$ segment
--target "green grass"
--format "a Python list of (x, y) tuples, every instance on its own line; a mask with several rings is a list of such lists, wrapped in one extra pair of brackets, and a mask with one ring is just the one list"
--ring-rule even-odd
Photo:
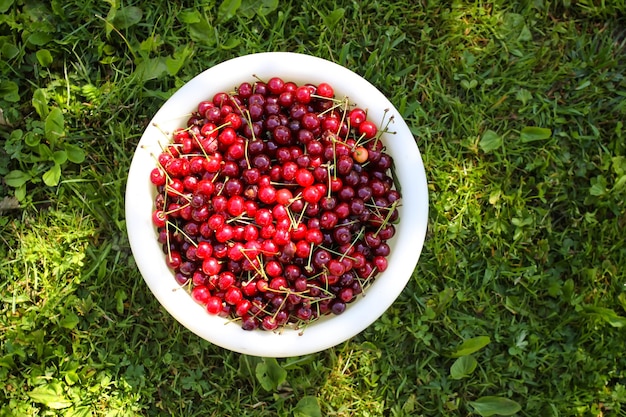
[[(626, 247), (624, 243), (626, 186), (626, 4), (622, 1), (433, 2), (263, 1), (267, 8), (255, 10), (244, 0), (235, 14), (229, 13), (239, 2), (52, 1), (0, 0), (0, 139), (0, 416), (124, 416), (128, 415), (243, 416), (447, 416), (490, 415), (481, 402), (497, 396), (503, 414), (519, 403), (518, 416), (626, 416)], [(262, 51), (305, 52), (338, 62), (364, 76), (388, 96), (406, 119), (422, 152), (430, 189), (429, 232), (419, 264), (401, 297), (377, 322), (351, 340), (321, 353), (276, 361), (229, 352), (205, 342), (180, 326), (154, 299), (135, 266), (126, 236), (124, 213), (125, 178), (135, 146), (152, 115), (174, 90), (207, 67), (235, 56)], [(86, 158), (60, 159), (56, 151), (71, 155), (77, 146)], [(58, 181), (43, 175), (58, 166)]]

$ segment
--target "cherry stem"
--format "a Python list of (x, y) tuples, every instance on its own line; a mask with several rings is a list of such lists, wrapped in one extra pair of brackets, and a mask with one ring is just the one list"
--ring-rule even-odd
[[(341, 261), (346, 257), (348, 252), (362, 236), (364, 232), (364, 227), (362, 227), (359, 231), (356, 236), (350, 244), (345, 253), (341, 255), (340, 260)], [(356, 258), (350, 258), (349, 259), (353, 260)]]
[[(339, 252), (334, 250), (320, 245), (320, 248), (324, 249), (331, 253), (342, 257), (339, 259), (342, 260), (345, 258), (347, 258), (351, 260), (355, 260), (356, 259), (347, 255), (347, 252), (343, 253), (343, 254)], [(351, 246), (349, 247), (352, 247), (352, 243)]]
[(374, 237), (377, 237), (379, 232), (384, 228), (386, 227), (398, 203), (398, 199), (392, 203), (392, 204), (388, 209), (388, 211), (383, 222), (379, 227), (377, 231), (374, 233)]
[[(172, 226), (186, 238), (193, 246), (197, 248), (198, 246), (198, 244), (189, 236), (173, 222), (167, 221), (166, 225), (167, 224), (168, 224)], [(168, 243), (168, 249), (169, 247), (169, 241)]]

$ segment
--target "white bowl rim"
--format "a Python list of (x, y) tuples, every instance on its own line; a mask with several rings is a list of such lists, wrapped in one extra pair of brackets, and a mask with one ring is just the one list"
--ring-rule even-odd
[[(419, 259), (425, 239), (428, 216), (428, 197), (426, 176), (420, 152), (409, 128), (396, 108), (378, 89), (356, 73), (336, 63), (314, 56), (290, 52), (265, 52), (236, 57), (208, 68), (177, 90), (156, 113), (140, 139), (129, 170), (126, 192), (126, 224), (132, 252), (137, 265), (146, 283), (156, 298), (174, 318), (198, 336), (218, 346), (239, 353), (263, 357), (290, 357), (315, 353), (339, 344), (355, 336), (376, 321), (393, 303), (403, 290), (411, 277)], [(325, 317), (310, 324), (303, 331), (287, 328), (277, 332), (261, 331), (244, 331), (239, 324), (220, 317), (210, 315), (199, 305), (193, 302), (187, 292), (178, 286), (166, 264), (151, 221), (155, 191), (149, 180), (149, 173), (155, 166), (154, 155), (159, 154), (162, 144), (169, 142), (167, 134), (177, 127), (183, 126), (188, 116), (201, 100), (209, 98), (218, 91), (231, 91), (240, 83), (246, 81), (253, 82), (255, 78), (268, 79), (274, 75), (299, 84), (328, 82), (334, 87), (337, 97), (348, 96), (351, 103), (367, 108), (369, 118), (375, 122), (394, 116), (389, 128), (396, 133), (384, 133), (383, 139), (388, 151), (394, 159), (396, 176), (402, 187), (402, 203), (400, 207), (400, 223), (396, 234), (390, 243), (392, 249), (387, 270), (378, 276), (365, 295), (349, 305), (343, 314)]]

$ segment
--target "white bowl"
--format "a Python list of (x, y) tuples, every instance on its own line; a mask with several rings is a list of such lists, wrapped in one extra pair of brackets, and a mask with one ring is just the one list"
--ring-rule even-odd
[[(174, 318), (197, 335), (220, 347), (244, 354), (266, 357), (290, 357), (318, 352), (341, 343), (358, 334), (381, 316), (392, 304), (404, 289), (416, 266), (423, 246), (427, 227), (428, 207), (427, 181), (421, 156), (413, 136), (401, 116), (388, 99), (370, 83), (355, 73), (335, 63), (309, 55), (281, 52), (270, 52), (242, 56), (226, 61), (206, 70), (181, 87), (157, 112), (139, 142), (130, 167), (126, 192), (126, 218), (129, 240), (135, 260), (145, 281), (158, 300)], [(162, 145), (170, 140), (164, 133), (185, 126), (186, 120), (200, 101), (210, 98), (218, 91), (231, 91), (243, 81), (254, 82), (253, 74), (262, 79), (278, 76), (298, 84), (327, 82), (333, 86), (337, 97), (347, 96), (350, 102), (368, 110), (368, 118), (378, 124), (383, 118), (385, 108), (394, 119), (389, 130), (397, 133), (387, 133), (382, 138), (395, 163), (395, 174), (401, 186), (402, 200), (399, 209), (400, 221), (393, 239), (389, 242), (391, 249), (387, 270), (379, 275), (370, 287), (340, 315), (327, 316), (310, 324), (303, 331), (286, 328), (279, 332), (258, 330), (245, 332), (239, 324), (217, 316), (211, 316), (199, 305), (195, 303), (187, 292), (179, 287), (167, 265), (151, 219), (156, 191), (149, 178), (149, 173), (156, 166), (153, 156), (160, 153)]]

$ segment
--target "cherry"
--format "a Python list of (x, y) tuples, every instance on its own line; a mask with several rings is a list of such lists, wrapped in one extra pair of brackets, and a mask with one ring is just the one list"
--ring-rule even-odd
[(165, 226), (167, 221), (167, 215), (161, 210), (155, 210), (153, 213), (152, 217), (152, 221), (153, 223), (157, 228)]
[(341, 314), (345, 311), (346, 307), (346, 303), (341, 301), (337, 301), (332, 304), (331, 310), (333, 314), (337, 315)]
[(264, 186), (260, 188), (258, 194), (258, 198), (262, 203), (269, 204), (273, 203), (276, 199), (277, 192), (275, 188), (273, 186), (269, 185), (268, 186)]
[(262, 323), (262, 327), (266, 330), (275, 330), (278, 326), (278, 324), (276, 320), (273, 316), (266, 316), (265, 318), (264, 316)]
[(269, 90), (272, 94), (277, 95), (281, 94), (284, 90), (284, 87), (285, 83), (281, 78), (277, 77), (273, 77), (268, 80), (267, 86)]
[(334, 90), (333, 88), (330, 84), (323, 82), (317, 86), (316, 94), (322, 97), (329, 98), (333, 98), (334, 96)]
[(216, 315), (221, 312), (222, 308), (222, 299), (216, 296), (212, 296), (207, 299), (206, 304), (206, 309), (209, 314)]
[(222, 242), (223, 243), (228, 241), (232, 239), (234, 235), (234, 228), (229, 224), (224, 224), (221, 228), (221, 229), (215, 231), (215, 238), (218, 242)]
[(196, 257), (199, 259), (203, 259), (207, 258), (211, 256), (213, 252), (213, 246), (207, 241), (200, 241), (196, 249)]
[[(237, 305), (243, 300), (243, 296), (242, 292), (239, 288), (234, 286), (229, 286), (224, 296), (224, 301), (229, 304), (233, 305)], [(246, 311), (245, 310), (244, 315)]]
[(296, 89), (295, 94), (295, 99), (300, 103), (304, 104), (308, 104), (311, 100), (312, 91), (310, 87), (308, 86), (301, 86)]
[(179, 268), (179, 267), (182, 262), (182, 258), (180, 253), (176, 251), (171, 251), (166, 257), (166, 261), (168, 265), (170, 268), (175, 270)]
[(364, 120), (358, 127), (359, 134), (363, 136), (368, 139), (374, 138), (378, 132), (377, 126), (372, 122), (368, 120)]
[(207, 257), (203, 260), (202, 267), (202, 271), (207, 275), (216, 275), (220, 272), (221, 268), (221, 266), (215, 257)]
[(351, 110), (348, 115), (351, 126), (358, 128), (362, 122), (366, 120), (367, 116), (366, 111), (362, 109), (357, 107)]
[(311, 185), (303, 189), (302, 193), (302, 197), (306, 202), (311, 204), (315, 204), (322, 198), (323, 194), (323, 193), (318, 187)]
[(164, 171), (160, 168), (157, 167), (152, 170), (150, 175), (150, 179), (153, 184), (157, 186), (162, 186), (166, 184), (167, 177), (166, 176)]
[(298, 184), (302, 187), (307, 187), (313, 185), (315, 179), (311, 171), (308, 170), (303, 168), (299, 168), (295, 175), (295, 179)]
[[(235, 314), (240, 317), (244, 317), (249, 311), (252, 306), (252, 304), (248, 299), (244, 299), (241, 295), (242, 298), (237, 302), (236, 303)], [(228, 297), (228, 290), (227, 292), (224, 298)], [(236, 287), (232, 287), (232, 288), (237, 289)]]
[(192, 289), (191, 296), (195, 301), (201, 304), (205, 305), (211, 296), (209, 289), (206, 286), (202, 285), (197, 285)]

